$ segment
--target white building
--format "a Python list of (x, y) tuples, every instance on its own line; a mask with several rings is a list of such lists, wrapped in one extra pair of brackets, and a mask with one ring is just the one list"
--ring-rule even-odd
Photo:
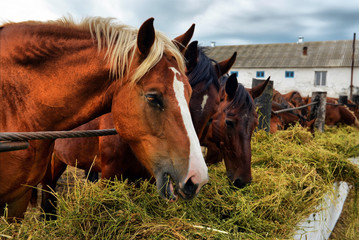
[(273, 82), (274, 88), (282, 93), (286, 93), (293, 90), (297, 90), (304, 96), (311, 96), (312, 91), (326, 91), (328, 97), (337, 97), (340, 95), (350, 95), (350, 89), (351, 81), (353, 86), (352, 95), (359, 95), (359, 40), (355, 40), (355, 49), (353, 73), (352, 78), (352, 68), (353, 40), (324, 41), (316, 42), (304, 42), (303, 39), (295, 43), (273, 44), (243, 45), (219, 46), (209, 47), (206, 51), (207, 55), (214, 60), (221, 61), (230, 57), (236, 50), (237, 54), (237, 58), (235, 63), (229, 73), (237, 73), (238, 79), (245, 87), (252, 88), (252, 78), (265, 79), (270, 75)]

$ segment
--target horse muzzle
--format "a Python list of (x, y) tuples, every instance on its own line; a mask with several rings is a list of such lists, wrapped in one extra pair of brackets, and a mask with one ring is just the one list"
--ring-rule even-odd
[(164, 173), (162, 177), (162, 178), (157, 180), (157, 187), (159, 191), (160, 196), (172, 202), (176, 201), (178, 199), (178, 195), (177, 186), (169, 173)]
[(199, 184), (197, 184), (193, 183), (192, 179), (190, 177), (186, 183), (185, 183), (183, 187), (179, 189), (179, 193), (182, 198), (186, 200), (189, 200), (195, 197), (199, 191)]
[(178, 200), (178, 196), (185, 200), (190, 200), (194, 198), (199, 192), (201, 185), (193, 182), (192, 178), (188, 179), (185, 184), (177, 184), (173, 179), (169, 173), (164, 173), (162, 177), (162, 178), (157, 180), (157, 187), (159, 191), (160, 196), (170, 201), (171, 202)]
[(233, 184), (235, 187), (240, 189), (245, 187), (246, 186), (251, 184), (252, 180), (251, 178), (249, 181), (244, 181), (243, 179), (239, 178), (238, 178), (234, 180), (233, 183)]

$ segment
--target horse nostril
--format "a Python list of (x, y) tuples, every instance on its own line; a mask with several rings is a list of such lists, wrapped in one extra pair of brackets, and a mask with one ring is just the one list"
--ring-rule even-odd
[(234, 181), (233, 185), (238, 188), (242, 188), (246, 186), (248, 183), (248, 186), (251, 182), (252, 181), (246, 182), (241, 179), (242, 178), (238, 178)]
[(186, 196), (186, 198), (189, 198), (187, 199), (194, 197), (198, 188), (199, 185), (198, 184), (194, 184), (191, 179), (191, 177), (185, 184), (183, 188), (183, 192)]

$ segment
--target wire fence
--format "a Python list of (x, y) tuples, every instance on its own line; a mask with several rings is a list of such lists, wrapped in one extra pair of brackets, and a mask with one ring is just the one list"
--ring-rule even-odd
[(313, 102), (308, 104), (293, 108), (287, 108), (275, 111), (271, 111), (275, 114), (278, 114), (279, 113), (291, 111), (295, 110), (299, 110), (307, 107), (310, 106), (318, 104), (320, 102), (315, 101), (317, 102)]
[[(112, 135), (116, 135), (117, 133), (115, 129), (102, 129), (100, 130), (90, 130), (68, 131), (49, 131), (27, 132), (0, 132), (0, 152), (18, 150), (22, 149), (26, 149), (30, 144), (26, 141), (33, 140), (42, 140), (49, 139), (68, 138), (92, 137)], [(297, 107), (293, 108), (287, 108), (275, 111), (272, 111), (272, 113), (277, 114), (291, 111), (295, 110), (299, 110), (320, 103), (317, 101), (311, 103)], [(328, 105), (341, 106), (346, 105), (341, 103), (337, 104), (333, 103), (325, 103)]]
[(116, 129), (103, 129), (99, 130), (91, 130), (69, 131), (49, 131), (27, 132), (0, 132), (0, 152), (12, 151), (25, 149), (29, 147), (28, 140), (41, 140), (50, 139), (67, 138), (90, 137), (113, 135), (117, 134)]
[(28, 132), (0, 132), (0, 141), (17, 141), (38, 140), (51, 139), (66, 138), (89, 137), (104, 136), (109, 135), (113, 135), (117, 134), (116, 130), (114, 129), (103, 129), (99, 130), (92, 130), (70, 131), (50, 131)]
[[(287, 112), (295, 110), (299, 110), (305, 108), (309, 106), (318, 104), (319, 102), (316, 101), (308, 104), (293, 108), (287, 108), (275, 111), (272, 111), (272, 113), (277, 114), (285, 112)], [(337, 103), (328, 103), (327, 101), (326, 105), (337, 106), (341, 106), (356, 107), (356, 105), (354, 104)]]

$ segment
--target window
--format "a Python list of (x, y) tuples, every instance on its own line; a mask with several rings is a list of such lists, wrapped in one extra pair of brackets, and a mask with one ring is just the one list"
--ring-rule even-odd
[(326, 86), (326, 78), (327, 72), (325, 71), (315, 71), (314, 87), (315, 86)]
[(294, 71), (285, 71), (285, 78), (294, 78)]
[(264, 71), (257, 71), (256, 73), (256, 77), (259, 78), (264, 78)]
[(238, 77), (238, 71), (230, 71), (230, 75), (235, 74), (236, 77)]

